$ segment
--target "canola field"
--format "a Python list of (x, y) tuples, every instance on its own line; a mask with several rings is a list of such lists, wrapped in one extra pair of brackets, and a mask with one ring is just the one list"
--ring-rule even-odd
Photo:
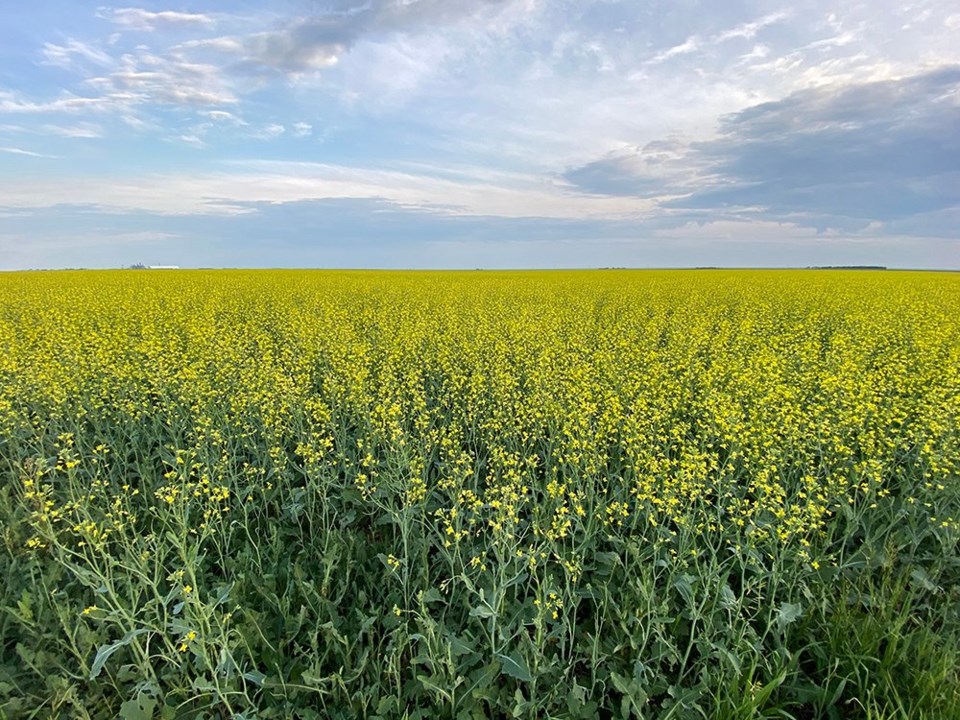
[(814, 271), (357, 272), (310, 271), (107, 271), (6, 274), (0, 286), (0, 717), (19, 718), (796, 718), (960, 718), (960, 276), (951, 274)]

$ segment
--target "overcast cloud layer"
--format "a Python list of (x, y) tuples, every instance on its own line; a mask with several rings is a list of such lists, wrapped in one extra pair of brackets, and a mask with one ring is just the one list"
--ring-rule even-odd
[(793, 3), (606, 0), (293, 0), (275, 3), (175, 2), (111, 7), (37, 0), (6, 8), (0, 31), (0, 269), (73, 266), (114, 267), (136, 263), (202, 266), (532, 267), (883, 264), (896, 267), (960, 268), (960, 9), (944, 0), (879, 5), (840, 0)]

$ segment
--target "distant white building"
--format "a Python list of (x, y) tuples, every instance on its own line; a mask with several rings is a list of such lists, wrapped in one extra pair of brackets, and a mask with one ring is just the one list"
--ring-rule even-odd
[(148, 269), (180, 269), (180, 266), (174, 265), (151, 265), (146, 267)]

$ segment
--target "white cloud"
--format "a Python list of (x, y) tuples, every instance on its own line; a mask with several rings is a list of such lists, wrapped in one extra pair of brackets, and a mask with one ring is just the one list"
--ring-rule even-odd
[(0, 147), (0, 152), (35, 158), (56, 159), (60, 159), (59, 156), (45, 154), (29, 151), (14, 147)]
[(203, 139), (202, 135), (205, 134), (203, 130), (198, 131), (196, 129), (195, 131), (179, 135), (175, 139), (190, 145), (201, 148), (206, 147), (206, 143)]
[(139, 104), (159, 104), (196, 106), (227, 105), (236, 103), (238, 99), (222, 75), (221, 69), (213, 64), (194, 62), (177, 54), (161, 56), (142, 50), (135, 54), (124, 54), (120, 60), (120, 67), (107, 75), (88, 79), (85, 85), (99, 89), (107, 95), (118, 93), (135, 93)]
[(154, 12), (139, 8), (121, 8), (117, 9), (101, 8), (97, 15), (125, 29), (136, 31), (149, 32), (170, 28), (200, 28), (211, 27), (215, 25), (215, 19), (211, 16), (206, 14), (171, 11)]
[(145, 132), (150, 130), (157, 131), (162, 130), (159, 126), (153, 123), (147, 121), (131, 112), (124, 112), (119, 115), (119, 120), (133, 130), (140, 132)]
[(297, 122), (292, 125), (293, 133), (295, 137), (301, 138), (310, 136), (313, 131), (313, 127), (310, 123), (302, 122)]
[(244, 48), (241, 38), (223, 36), (187, 41), (178, 45), (173, 49), (188, 50), (208, 50), (226, 53), (241, 53)]
[(69, 126), (46, 124), (41, 127), (42, 132), (67, 138), (88, 139), (95, 139), (103, 137), (103, 127), (98, 124), (85, 122)]
[(43, 52), (46, 64), (54, 64), (79, 75), (73, 90), (62, 90), (58, 97), (41, 99), (26, 97), (23, 93), (0, 89), (0, 113), (40, 114), (45, 113), (111, 113), (119, 116), (130, 125), (144, 128), (150, 123), (137, 115), (145, 108), (158, 105), (178, 106), (192, 108), (214, 107), (237, 104), (238, 99), (222, 67), (188, 58), (178, 51), (154, 53), (145, 46), (137, 46), (126, 52), (116, 49), (114, 57), (91, 44), (72, 40), (63, 45), (45, 44)]
[(70, 70), (77, 70), (83, 61), (91, 65), (102, 67), (110, 67), (114, 65), (114, 60), (110, 55), (91, 44), (72, 39), (62, 45), (51, 43), (45, 43), (42, 52), (44, 59), (43, 64), (55, 66)]
[(200, 115), (218, 123), (224, 123), (235, 126), (246, 126), (247, 122), (235, 114), (222, 110), (212, 110), (208, 111), (200, 111)]
[(20, 94), (0, 90), (0, 112), (15, 114), (52, 113), (75, 113), (87, 111), (94, 112), (111, 111), (120, 108), (128, 108), (136, 102), (138, 97), (130, 93), (120, 93), (91, 97), (78, 96), (71, 93), (64, 93), (57, 99), (38, 102), (24, 99)]
[(753, 47), (749, 53), (742, 55), (739, 59), (742, 64), (750, 64), (752, 61), (765, 59), (770, 53), (770, 48), (766, 45), (762, 44), (758, 44)]
[(778, 11), (762, 17), (752, 22), (744, 23), (726, 31), (719, 33), (711, 38), (711, 42), (717, 43), (737, 38), (753, 39), (761, 29), (782, 22), (790, 17), (790, 13), (785, 11)]
[(681, 44), (669, 48), (658, 53), (647, 62), (651, 65), (656, 65), (678, 56), (689, 55), (726, 42), (735, 39), (743, 39), (752, 40), (763, 28), (782, 22), (790, 17), (790, 13), (783, 11), (779, 11), (764, 16), (754, 21), (743, 23), (724, 31), (712, 35), (705, 38), (697, 34), (691, 35)]
[(251, 137), (268, 140), (273, 139), (285, 134), (286, 130), (285, 126), (280, 124), (272, 123), (260, 128), (256, 131), (250, 134)]
[(702, 42), (697, 36), (689, 36), (684, 43), (677, 45), (659, 53), (651, 59), (650, 64), (660, 63), (674, 57), (693, 53), (700, 49)]
[(120, 115), (132, 125), (146, 123), (136, 117), (136, 109), (152, 105), (168, 105), (194, 107), (232, 105), (238, 102), (237, 97), (220, 75), (220, 70), (215, 66), (190, 62), (180, 58), (156, 59), (124, 55), (121, 66), (114, 72), (88, 78), (81, 83), (89, 94), (79, 95), (65, 90), (58, 98), (42, 100), (27, 99), (22, 94), (0, 90), (0, 112), (14, 114), (66, 113), (108, 113)]

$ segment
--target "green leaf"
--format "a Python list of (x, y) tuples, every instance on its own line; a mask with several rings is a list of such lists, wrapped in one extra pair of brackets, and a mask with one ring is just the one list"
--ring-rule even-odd
[(580, 717), (580, 712), (585, 703), (586, 695), (585, 688), (577, 685), (575, 680), (573, 686), (568, 693), (567, 698), (567, 708), (570, 714), (574, 717)]
[(228, 584), (217, 589), (214, 604), (216, 606), (223, 604), (228, 600), (234, 584), (233, 582)]
[(490, 607), (484, 604), (475, 607), (470, 610), (470, 616), (485, 619), (496, 617), (497, 613)]
[(202, 693), (214, 693), (217, 691), (217, 687), (207, 679), (203, 677), (195, 677), (191, 684), (191, 688)]
[(440, 602), (444, 599), (440, 592), (435, 588), (431, 587), (421, 595), (421, 601), (424, 603)]
[(471, 683), (467, 692), (475, 697), (485, 697), (489, 688), (488, 686), (492, 684), (500, 671), (499, 663), (493, 662), (478, 669), (470, 673), (470, 677)]
[(597, 552), (593, 554), (593, 559), (599, 567), (604, 567), (608, 569), (620, 563), (620, 554), (613, 552)]
[(34, 618), (31, 605), (32, 603), (32, 599), (30, 594), (27, 590), (23, 590), (20, 600), (17, 603), (20, 618), (26, 622), (31, 622)]
[(398, 704), (396, 697), (392, 696), (385, 696), (379, 700), (377, 707), (377, 715), (387, 716), (393, 714), (397, 714)]
[(773, 692), (782, 685), (786, 678), (787, 672), (784, 668), (780, 673), (769, 682), (757, 690), (754, 690), (753, 701), (756, 707), (762, 707)]
[(253, 683), (258, 686), (262, 686), (266, 676), (264, 673), (255, 670), (243, 673), (243, 678)]
[(910, 576), (920, 587), (929, 592), (938, 592), (938, 587), (932, 580), (926, 571), (921, 567), (916, 567), (911, 571)]
[(737, 598), (735, 594), (728, 584), (724, 583), (721, 588), (721, 606), (728, 610), (736, 608), (737, 604)]
[(693, 585), (696, 579), (693, 575), (685, 574), (676, 579), (673, 584), (683, 598), (689, 606), (694, 606), (694, 594)]
[(642, 717), (648, 696), (638, 679), (621, 675), (615, 672), (611, 672), (610, 677), (615, 689), (623, 695), (621, 702), (621, 716), (625, 718), (630, 717), (631, 711), (638, 717)]
[(417, 679), (426, 689), (431, 690), (442, 696), (447, 702), (452, 702), (452, 697), (450, 693), (442, 687), (435, 677), (422, 674), (418, 674)]
[(502, 587), (507, 588), (522, 584), (528, 579), (529, 573), (525, 571), (522, 571), (516, 575), (505, 583)]
[(101, 646), (98, 650), (93, 662), (89, 679), (93, 680), (99, 675), (110, 656), (120, 649), (130, 644), (135, 637), (150, 632), (146, 629), (141, 628), (127, 633), (122, 639), (108, 645)]
[(23, 662), (29, 666), (33, 664), (36, 656), (36, 652), (22, 643), (18, 643), (16, 646), (16, 650), (17, 654)]
[(531, 682), (533, 678), (523, 659), (515, 652), (509, 655), (497, 654), (497, 658), (501, 661), (501, 673), (507, 675), (523, 682)]
[(450, 653), (455, 657), (459, 657), (463, 655), (475, 652), (475, 648), (466, 640), (458, 636), (452, 636), (449, 637)]
[(781, 604), (777, 614), (776, 621), (779, 627), (782, 629), (791, 624), (802, 617), (802, 606), (798, 604), (786, 603)]
[(153, 720), (157, 702), (154, 698), (141, 694), (136, 699), (126, 701), (121, 704), (119, 716), (122, 720)]

